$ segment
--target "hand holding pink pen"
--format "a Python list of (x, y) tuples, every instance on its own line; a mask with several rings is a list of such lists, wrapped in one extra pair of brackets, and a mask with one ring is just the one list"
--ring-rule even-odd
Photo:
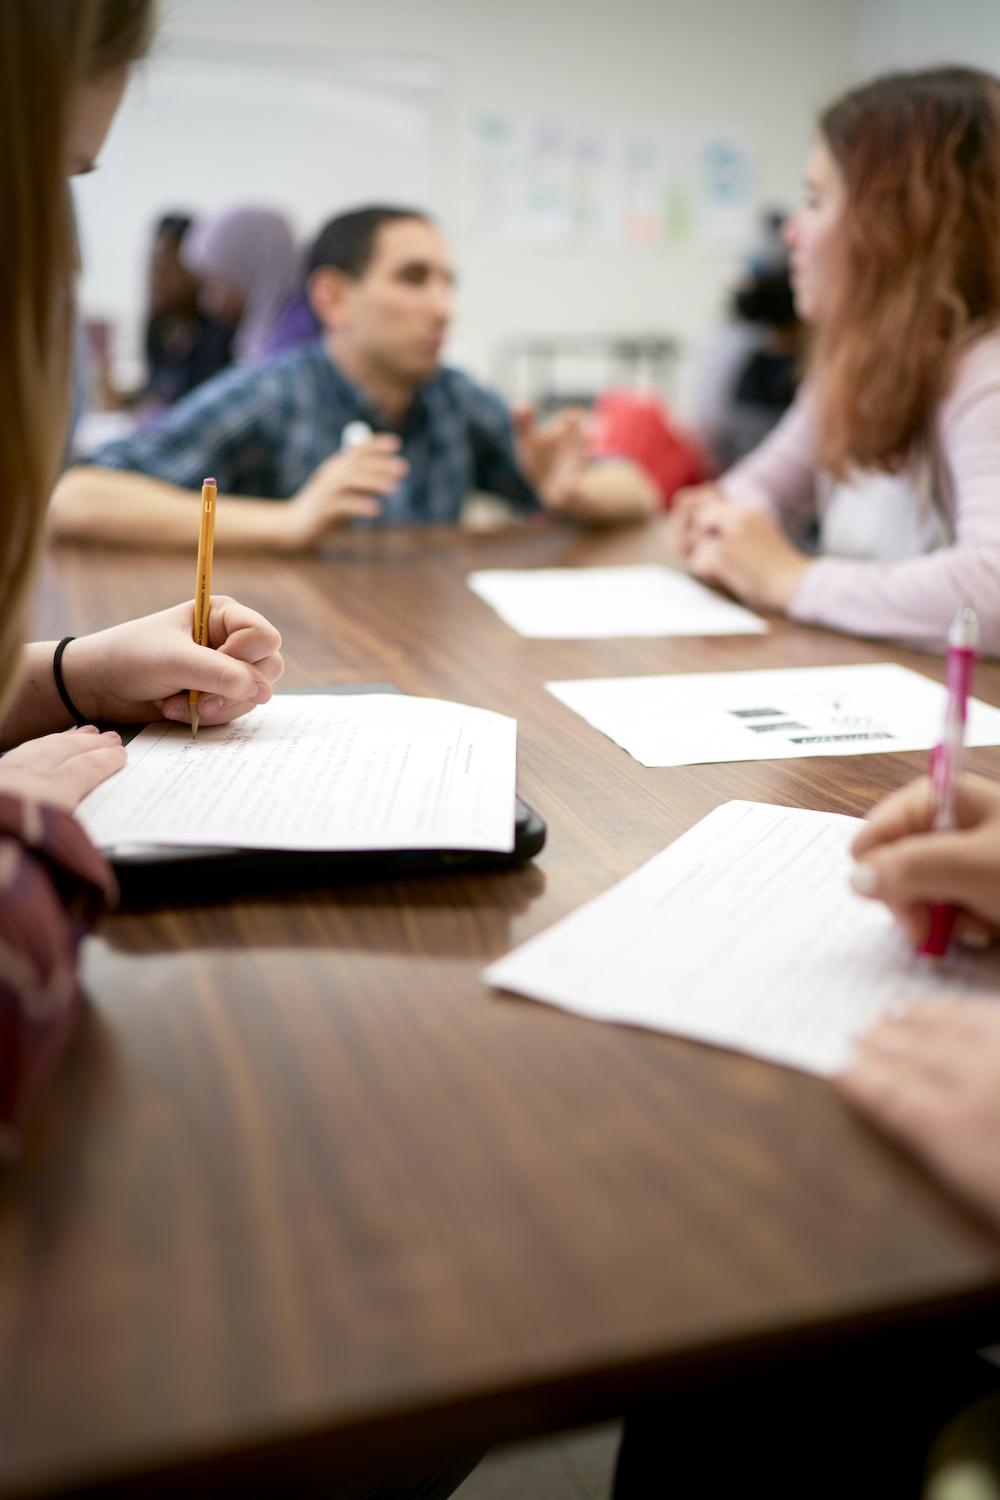
[[(933, 830), (949, 830), (956, 827), (955, 799), (962, 766), (968, 706), (978, 646), (978, 624), (974, 611), (964, 607), (956, 616), (950, 631), (947, 661), (947, 702), (941, 740), (932, 753), (930, 773), (934, 811)], [(948, 951), (957, 908), (949, 904), (936, 904), (931, 907), (928, 933), (918, 952), (921, 957), (936, 960), (944, 957)]]

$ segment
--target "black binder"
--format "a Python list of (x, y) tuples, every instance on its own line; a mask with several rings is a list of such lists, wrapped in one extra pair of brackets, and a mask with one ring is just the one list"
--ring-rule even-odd
[[(546, 825), (532, 809), (517, 797), (513, 849), (508, 852), (473, 850), (309, 851), (166, 846), (109, 853), (120, 890), (122, 907), (216, 901), (236, 896), (341, 886), (366, 881), (426, 874), (462, 873), (520, 865), (534, 858), (545, 847)], [(398, 692), (394, 685), (356, 684), (304, 691), (330, 693)], [(123, 739), (134, 737), (143, 726), (123, 727)]]

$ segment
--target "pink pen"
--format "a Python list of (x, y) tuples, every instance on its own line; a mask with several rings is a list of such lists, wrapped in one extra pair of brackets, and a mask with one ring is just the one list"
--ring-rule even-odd
[[(972, 609), (964, 608), (958, 612), (949, 633), (947, 663), (947, 703), (941, 740), (932, 753), (930, 770), (934, 811), (933, 830), (947, 830), (956, 827), (956, 797), (962, 762), (969, 698), (978, 645), (978, 621)], [(947, 954), (957, 910), (953, 905), (940, 903), (931, 906), (928, 933), (918, 952), (921, 957), (938, 960)]]

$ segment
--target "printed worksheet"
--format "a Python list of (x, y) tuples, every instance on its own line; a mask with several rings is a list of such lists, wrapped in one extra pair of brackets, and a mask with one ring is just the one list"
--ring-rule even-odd
[(456, 849), (511, 851), (515, 832), (516, 721), (500, 714), (456, 703), (393, 694), (282, 695), (228, 726), (201, 729), (194, 740), (187, 725), (149, 725), (128, 747), (128, 765), (84, 800), (77, 814), (98, 847), (159, 845), (307, 850)]
[(626, 879), (484, 971), (487, 984), (588, 1017), (665, 1031), (820, 1074), (834, 1073), (847, 1062), (853, 1043), (893, 1002), (962, 993), (1000, 994), (1000, 956), (955, 956), (936, 969), (918, 959), (884, 907), (856, 895), (849, 885), (849, 846), (861, 820), (736, 800), (723, 805)]
[(510, 627), (525, 637), (557, 639), (743, 634), (766, 632), (766, 621), (674, 569), (652, 566), (634, 566), (478, 571), (467, 576), (470, 588), (496, 611)]
[[(940, 737), (945, 705), (945, 688), (918, 673), (890, 663), (850, 666), (562, 681), (546, 684), (554, 695), (645, 766), (660, 767), (702, 763), (932, 749)], [(971, 746), (1000, 744), (1000, 710), (972, 699), (966, 743)]]

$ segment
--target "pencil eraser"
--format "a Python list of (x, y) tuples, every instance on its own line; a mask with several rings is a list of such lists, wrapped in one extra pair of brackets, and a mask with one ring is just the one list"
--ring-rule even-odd
[(215, 478), (211, 477), (207, 477), (203, 482), (203, 484), (208, 485), (216, 486), (216, 482)]

